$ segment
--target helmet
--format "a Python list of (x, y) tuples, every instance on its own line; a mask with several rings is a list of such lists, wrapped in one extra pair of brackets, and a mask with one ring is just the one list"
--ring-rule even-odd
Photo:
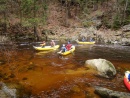
[(127, 79), (130, 73), (129, 71), (126, 71), (125, 74), (126, 78), (127, 76)]

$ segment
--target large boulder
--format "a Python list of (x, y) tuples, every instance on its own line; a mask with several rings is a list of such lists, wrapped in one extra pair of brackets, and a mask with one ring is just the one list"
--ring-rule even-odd
[(130, 46), (130, 38), (122, 38), (122, 45), (126, 46)]
[(110, 61), (103, 59), (90, 59), (92, 60), (88, 60), (85, 62), (85, 66), (96, 70), (96, 72), (97, 70), (99, 75), (107, 78), (111, 78), (116, 75), (116, 70), (114, 66)]

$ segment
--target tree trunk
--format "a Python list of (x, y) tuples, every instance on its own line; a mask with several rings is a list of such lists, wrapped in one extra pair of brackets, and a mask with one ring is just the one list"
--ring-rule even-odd
[(4, 17), (4, 33), (7, 33), (7, 1), (5, 0), (5, 4)]
[[(34, 37), (35, 35), (37, 42), (39, 39), (39, 37), (37, 32), (37, 28), (36, 21), (34, 23)], [(34, 0), (34, 21), (36, 17), (36, 0)]]
[(21, 5), (22, 1), (20, 1), (19, 3), (18, 1), (19, 7), (20, 19), (20, 24), (22, 25), (23, 13), (22, 12)]
[(69, 1), (68, 2), (68, 8), (67, 6), (68, 14), (68, 18), (72, 17), (71, 16), (70, 7), (71, 0)]
[(6, 11), (5, 9), (4, 16), (4, 33), (7, 33), (7, 18)]
[(68, 26), (68, 10), (67, 6), (68, 4), (68, 0), (65, 1), (65, 7), (66, 5), (65, 9), (66, 11), (65, 22), (65, 26)]
[(34, 26), (34, 36), (35, 36), (37, 41), (39, 41), (39, 37), (37, 33), (37, 29), (35, 25)]
[(128, 0), (126, 0), (123, 13), (123, 22), (122, 20), (123, 26), (125, 21), (126, 16), (126, 12), (128, 4)]

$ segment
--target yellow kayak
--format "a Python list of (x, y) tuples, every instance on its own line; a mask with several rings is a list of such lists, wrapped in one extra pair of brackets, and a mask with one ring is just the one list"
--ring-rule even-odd
[(79, 44), (95, 44), (95, 41), (89, 42), (84, 42), (77, 40), (75, 41)]
[(55, 45), (54, 47), (50, 46), (43, 46), (45, 47), (39, 46), (34, 46), (32, 47), (36, 50), (55, 50), (59, 48), (59, 45)]
[(65, 52), (57, 52), (58, 54), (63, 55), (67, 55), (74, 52), (75, 50), (75, 46), (72, 46), (70, 50)]

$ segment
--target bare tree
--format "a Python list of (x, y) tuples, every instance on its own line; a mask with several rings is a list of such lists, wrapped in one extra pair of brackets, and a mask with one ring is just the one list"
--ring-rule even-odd
[(123, 25), (126, 17), (126, 12), (128, 5), (128, 0), (125, 0), (125, 2), (123, 14), (123, 21), (122, 21), (123, 23)]

